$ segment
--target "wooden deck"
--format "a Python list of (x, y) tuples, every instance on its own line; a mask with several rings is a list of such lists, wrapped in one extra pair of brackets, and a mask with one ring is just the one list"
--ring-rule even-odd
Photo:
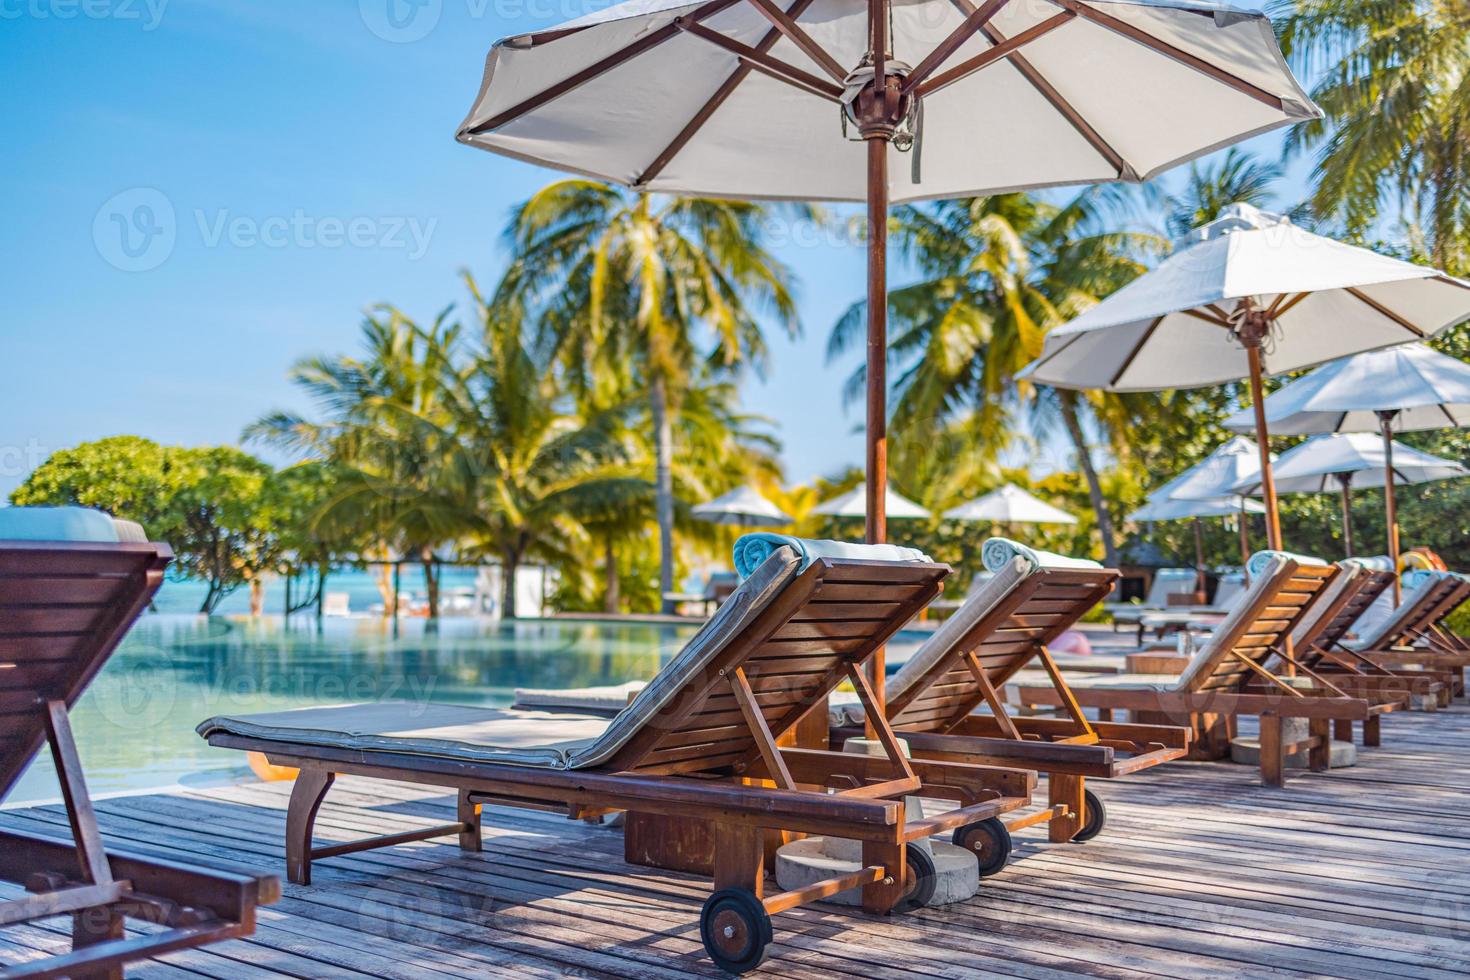
[[(1260, 788), (1254, 768), (1180, 762), (1113, 784), (1094, 784), (1111, 809), (1104, 836), (1086, 845), (1048, 845), (1039, 829), (1018, 834), (1016, 859), (969, 903), (879, 920), (842, 907), (818, 906), (777, 916), (777, 943), (764, 975), (790, 977), (1298, 977), (1465, 977), (1470, 968), (1470, 707), (1433, 714), (1395, 715), (1385, 720), (1385, 747), (1364, 753), (1357, 768), (1292, 778), (1285, 791)], [(142, 977), (300, 978), (546, 976), (676, 977), (713, 974), (699, 943), (696, 918), (707, 887), (700, 880), (623, 865), (619, 832), (520, 811), (495, 810), (485, 817), (486, 854), (464, 856), (450, 843), (421, 843), (320, 862), (314, 887), (286, 886), (284, 900), (265, 910), (254, 938), (172, 956), (131, 971)], [(118, 846), (198, 862), (280, 871), (287, 784), (255, 784), (179, 794), (115, 798), (98, 804), (105, 835)], [(338, 839), (426, 826), (453, 813), (453, 798), (419, 788), (345, 779), (328, 799), (317, 828), (320, 837)], [(64, 922), (0, 931), (0, 958), (9, 962), (64, 944)], [(59, 806), (0, 812), (0, 824), (66, 834)]]

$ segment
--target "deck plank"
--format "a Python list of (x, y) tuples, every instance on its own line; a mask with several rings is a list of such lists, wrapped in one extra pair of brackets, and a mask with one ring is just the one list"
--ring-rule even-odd
[[(1464, 763), (1470, 756), (1470, 708), (1461, 705), (1433, 714), (1394, 714), (1385, 720), (1382, 748), (1361, 750), (1359, 766), (1318, 775), (1293, 771), (1284, 791), (1261, 787), (1254, 768), (1181, 762), (1094, 787), (1110, 807), (1108, 831), (1087, 845), (1049, 845), (1041, 829), (1020, 833), (1013, 863), (968, 903), (876, 920), (848, 907), (819, 905), (777, 917), (777, 943), (763, 975), (794, 978), (1111, 978), (1320, 977), (1445, 980), (1470, 974), (1470, 796)], [(484, 814), (485, 853), (465, 856), (449, 840), (422, 842), (321, 861), (312, 887), (286, 885), (283, 901), (261, 912), (259, 931), (248, 939), (171, 955), (132, 970), (130, 975), (168, 980), (203, 977), (433, 980), (487, 976), (668, 978), (717, 975), (702, 955), (696, 920), (707, 885), (692, 876), (625, 865), (618, 830), (493, 807)], [(110, 844), (185, 861), (279, 872), (288, 784), (242, 784), (98, 801), (99, 819)], [(322, 841), (404, 831), (444, 821), (453, 797), (435, 788), (343, 778), (328, 797), (317, 826)], [(0, 932), (0, 963), (16, 962), (64, 948), (67, 924), (58, 918)], [(0, 825), (65, 835), (65, 815), (57, 805), (0, 811)]]

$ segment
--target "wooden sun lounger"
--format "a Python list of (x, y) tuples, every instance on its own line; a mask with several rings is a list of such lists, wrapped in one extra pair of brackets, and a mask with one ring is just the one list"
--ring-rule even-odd
[[(1045, 821), (1052, 842), (1088, 841), (1102, 832), (1106, 813), (1100, 799), (1086, 787), (1086, 778), (1116, 778), (1186, 755), (1190, 736), (1188, 728), (1089, 721), (1075, 702), (1047, 646), (1110, 593), (1119, 575), (1114, 569), (1048, 568), (1018, 555), (925, 643), (889, 683), (888, 718), (917, 758), (1024, 767), (1048, 775), (1048, 800), (1045, 810), (995, 823), (988, 834), (954, 841), (978, 852), (982, 877), (1002, 870), (1010, 850), (1009, 832)], [(1067, 715), (1067, 719), (1012, 717), (1001, 694), (1007, 681), (1033, 660), (1041, 662)], [(860, 730), (844, 726), (832, 732), (834, 743), (861, 734)], [(990, 714), (976, 714), (983, 705)]]
[[(288, 875), (293, 882), (310, 883), (312, 860), (451, 833), (465, 852), (481, 850), (480, 809), (486, 804), (548, 810), (581, 819), (619, 810), (676, 815), (710, 821), (717, 842), (713, 862), (714, 891), (704, 905), (700, 928), (709, 955), (721, 968), (740, 973), (760, 963), (772, 938), (770, 915), (860, 886), (865, 910), (888, 913), (925, 884), (934, 867), (914, 841), (995, 818), (1027, 804), (1036, 777), (1028, 771), (904, 758), (862, 671), (864, 661), (939, 592), (948, 566), (926, 563), (818, 559), (803, 570), (791, 548), (773, 554), (598, 739), (560, 767), (444, 756), (409, 738), (380, 738), (370, 746), (333, 747), (298, 728), (263, 737), (238, 734), (245, 719), (213, 719), (199, 727), (212, 745), (264, 753), (272, 764), (300, 768), (289, 806), (286, 847)], [(327, 846), (313, 844), (312, 826), (318, 808), (338, 773), (451, 787), (459, 794), (457, 822), (421, 831)], [(800, 889), (767, 895), (764, 890), (766, 829), (862, 840), (863, 868)], [(884, 750), (883, 757), (780, 746), (780, 739), (844, 679), (853, 683)], [(907, 821), (904, 797), (918, 793), (959, 804), (950, 813)]]
[[(1379, 701), (1398, 700), (1405, 695), (1432, 700), (1441, 705), (1449, 704), (1452, 688), (1451, 675), (1448, 671), (1392, 669), (1342, 643), (1355, 622), (1391, 587), (1395, 576), (1392, 572), (1362, 568), (1351, 563), (1344, 563), (1344, 572), (1338, 580), (1342, 595), (1311, 622), (1301, 622), (1293, 635), (1293, 655), (1297, 662), (1354, 696)], [(1352, 721), (1344, 719), (1335, 723), (1335, 738), (1345, 741), (1352, 740)]]
[[(0, 798), (9, 793), (44, 741), (49, 744), (72, 832), (71, 842), (20, 830), (0, 830), (0, 879), (22, 885), (32, 894), (0, 903), (0, 925), (14, 925), (61, 914), (72, 917), (72, 951), (0, 969), (3, 977), (51, 977), (120, 978), (126, 963), (253, 933), (256, 908), (280, 897), (277, 878), (206, 870), (105, 849), (67, 715), (159, 587), (172, 554), (167, 546), (147, 543), (83, 543), (0, 541), (0, 666), (4, 679), (0, 705)], [(129, 937), (124, 931), (129, 919), (147, 928)]]
[[(1074, 686), (1073, 693), (1079, 705), (1098, 708), (1108, 720), (1114, 710), (1127, 710), (1136, 723), (1185, 723), (1194, 731), (1194, 758), (1226, 758), (1238, 715), (1259, 715), (1262, 782), (1272, 786), (1283, 786), (1286, 756), (1306, 749), (1312, 770), (1327, 769), (1331, 743), (1330, 722), (1345, 719), (1364, 723), (1365, 737), (1377, 737), (1378, 715), (1405, 705), (1408, 699), (1383, 704), (1352, 697), (1309, 677), (1282, 678), (1266, 668), (1272, 657), (1289, 656), (1289, 637), (1302, 617), (1340, 571), (1339, 567), (1304, 564), (1288, 558), (1277, 558), (1253, 581), (1250, 590), (1178, 678), (1163, 678), (1154, 686), (1131, 686), (1123, 675), (1116, 686)], [(1056, 689), (1029, 687), (1020, 690), (1022, 703), (1065, 706)], [(1308, 718), (1309, 738), (1289, 744), (1282, 743), (1282, 718)]]
[(1379, 636), (1363, 638), (1368, 642), (1353, 649), (1375, 662), (1388, 667), (1420, 667), (1448, 672), (1452, 681), (1452, 696), (1465, 696), (1465, 669), (1470, 666), (1470, 643), (1444, 626), (1443, 621), (1470, 597), (1470, 582), (1459, 576), (1443, 574), (1427, 588), (1410, 610), (1401, 617), (1396, 617)]

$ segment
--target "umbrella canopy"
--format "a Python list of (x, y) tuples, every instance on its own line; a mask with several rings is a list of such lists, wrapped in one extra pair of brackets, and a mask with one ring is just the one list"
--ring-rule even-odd
[(793, 522), (793, 518), (783, 512), (751, 486), (742, 486), (706, 503), (694, 506), (691, 510), (692, 516), (707, 522), (724, 525), (750, 527), (771, 527), (787, 525)]
[[(1379, 431), (1382, 445), (1383, 475), (1371, 484), (1354, 477), (1342, 478), (1345, 541), (1351, 554), (1351, 526), (1348, 499), (1349, 483), (1386, 487), (1385, 503), (1390, 559), (1397, 564), (1399, 544), (1393, 474), (1396, 469), (1392, 432), (1444, 428), (1460, 428), (1470, 424), (1470, 365), (1416, 342), (1335, 360), (1282, 387), (1262, 403), (1268, 426), (1282, 434)], [(1243, 412), (1226, 419), (1225, 426), (1238, 429), (1253, 424), (1251, 413)]]
[[(1397, 432), (1470, 426), (1470, 364), (1416, 342), (1341, 358), (1324, 365), (1282, 387), (1264, 400), (1265, 415), (1272, 432), (1281, 435), (1309, 435), (1334, 432), (1368, 432), (1380, 428), (1380, 413), (1393, 413), (1392, 429)], [(1228, 417), (1223, 424), (1234, 431), (1249, 431), (1253, 426), (1253, 413), (1249, 409)]]
[[(860, 486), (813, 509), (813, 513), (826, 516), (863, 519), (867, 516), (865, 487)], [(901, 519), (922, 519), (930, 516), (929, 511), (898, 493), (890, 486), (886, 488), (885, 507), (887, 517)]]
[(1265, 506), (1258, 501), (1240, 495), (1191, 500), (1163, 497), (1156, 494), (1147, 499), (1144, 505), (1127, 516), (1129, 520), (1140, 523), (1215, 517), (1234, 516), (1242, 513), (1261, 514), (1265, 512)]
[[(1352, 484), (1359, 487), (1381, 487), (1385, 485), (1386, 454), (1378, 436), (1372, 432), (1317, 435), (1282, 455), (1275, 466), (1277, 490), (1288, 493), (1336, 492), (1339, 488), (1338, 476), (1350, 475)], [(1434, 456), (1396, 442), (1393, 446), (1393, 478), (1397, 483), (1410, 484), (1455, 478), (1470, 475), (1470, 471), (1455, 461)], [(1260, 489), (1260, 479), (1244, 480), (1237, 488), (1238, 492), (1256, 494)]]
[(1018, 486), (1009, 483), (979, 498), (946, 511), (943, 515), (947, 519), (967, 521), (987, 521), (995, 523), (1076, 524), (1077, 520), (1074, 516), (1041, 500)]
[(1249, 439), (1237, 436), (1225, 441), (1202, 460), (1154, 492), (1150, 499), (1163, 497), (1179, 500), (1209, 500), (1236, 494), (1235, 487), (1243, 481), (1257, 476), (1261, 472), (1259, 447)]
[[(503, 39), (490, 52), (480, 93), (457, 134), (461, 143), (643, 190), (758, 199), (866, 200), (871, 189), (858, 107), (843, 125), (842, 109), (873, 83), (870, 26), (877, 11), (888, 38), (884, 74), (893, 77), (901, 102), (887, 153), (886, 196), (893, 201), (980, 195), (1021, 188), (1144, 179), (1230, 142), (1318, 115), (1282, 60), (1266, 17), (1213, 4), (1143, 0), (1051, 0), (1047, 2), (920, 0), (875, 3), (868, 0), (632, 0), (547, 30)], [(898, 155), (918, 140), (922, 154)]]
[[(1189, 388), (1249, 378), (1254, 406), (1262, 406), (1261, 379), (1265, 374), (1296, 370), (1337, 357), (1430, 336), (1470, 317), (1470, 286), (1434, 270), (1311, 234), (1283, 217), (1237, 203), (1224, 209), (1219, 218), (1193, 231), (1183, 247), (1158, 266), (1047, 337), (1042, 356), (1025, 371), (1032, 380), (1062, 387), (1123, 391)], [(1263, 483), (1271, 548), (1281, 545), (1269, 460), (1262, 458)], [(1259, 409), (1253, 422), (1260, 450), (1264, 455), (1269, 426)]]
[[(490, 51), (480, 92), (458, 132), (460, 142), (512, 157), (649, 191), (760, 199), (866, 200), (869, 230), (885, 230), (889, 201), (974, 195), (1047, 186), (1141, 179), (1230, 143), (1320, 114), (1286, 67), (1265, 16), (1220, 5), (1156, 0), (792, 0), (630, 0), (551, 29), (504, 38)], [(886, 234), (868, 234), (867, 530), (870, 541), (886, 536), (879, 489), (886, 484)]]

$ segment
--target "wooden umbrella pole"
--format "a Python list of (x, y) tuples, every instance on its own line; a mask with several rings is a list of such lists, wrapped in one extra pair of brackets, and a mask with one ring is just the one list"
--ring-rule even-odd
[(1337, 474), (1340, 485), (1345, 556), (1349, 558), (1354, 556), (1350, 502), (1350, 497), (1352, 477), (1351, 473)]
[(1196, 592), (1202, 596), (1206, 590), (1206, 576), (1204, 560), (1203, 532), (1201, 519), (1196, 516), (1193, 520), (1193, 529), (1196, 554)]
[(1261, 462), (1261, 482), (1266, 514), (1268, 547), (1274, 550), (1281, 550), (1282, 546), (1277, 497), (1271, 465), (1268, 428), (1265, 414), (1260, 343), (1261, 337), (1243, 333), (1242, 340), (1246, 348), (1250, 375), (1249, 380), (1256, 434)]
[[(1248, 512), (1246, 508), (1246, 499), (1243, 494), (1240, 498), (1239, 529), (1239, 536), (1242, 568), (1244, 572), (1248, 565), (1250, 556), (1250, 541), (1248, 523)], [(1245, 572), (1246, 579), (1248, 584), (1249, 574)]]
[(1401, 602), (1401, 586), (1399, 578), (1399, 538), (1397, 521), (1392, 452), (1393, 448), (1391, 425), (1398, 411), (1377, 412), (1379, 420), (1385, 455), (1385, 499), (1388, 549), (1391, 565), (1394, 572), (1393, 589), (1395, 607)]

